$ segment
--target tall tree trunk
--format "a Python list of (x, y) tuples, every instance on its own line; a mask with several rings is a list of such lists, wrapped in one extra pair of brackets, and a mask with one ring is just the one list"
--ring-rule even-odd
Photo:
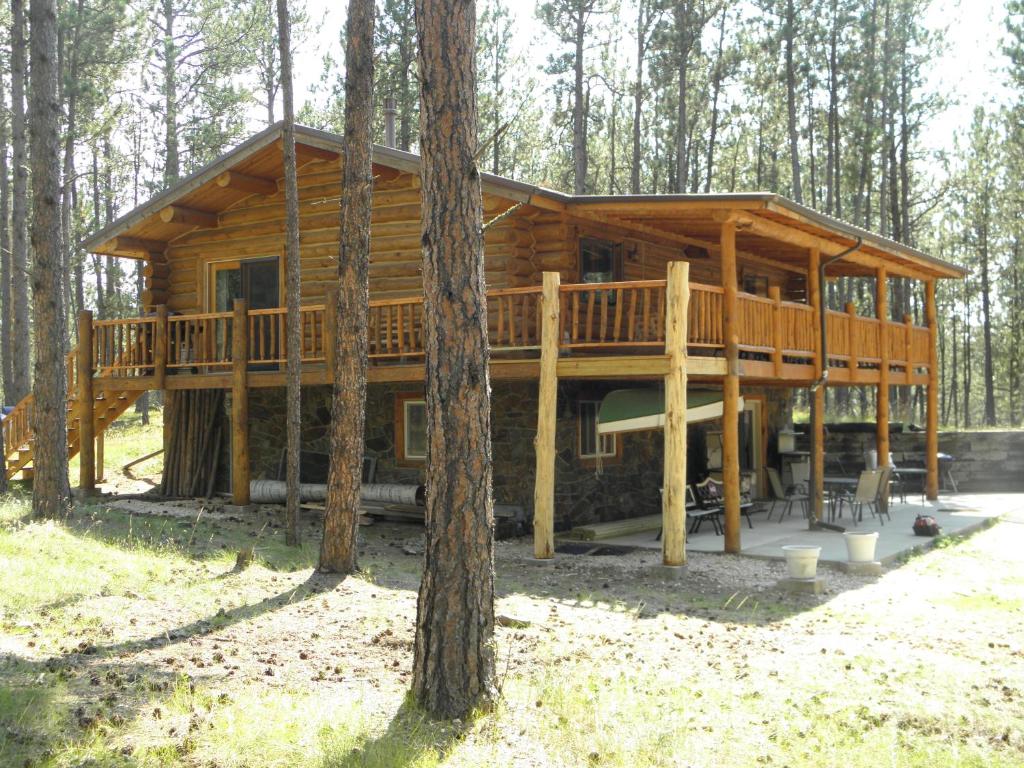
[(33, 514), (40, 517), (59, 518), (70, 512), (69, 499), (66, 406), (67, 389), (62, 328), (64, 319), (61, 285), (61, 238), (59, 162), (59, 135), (60, 105), (57, 98), (57, 21), (55, 0), (30, 0), (31, 48), (31, 118), (30, 122), (33, 192), (32, 246), (34, 255), (32, 277), (36, 353), (32, 429), (37, 438), (34, 442)]
[[(98, 231), (101, 227), (101, 209), (102, 201), (100, 191), (98, 157), (96, 146), (92, 145), (92, 170), (91, 175), (93, 212), (92, 227), (93, 231)], [(98, 254), (93, 256), (93, 266), (96, 290), (96, 307), (98, 319), (102, 320), (107, 319), (106, 293), (103, 284), (102, 257)]]
[(14, 403), (29, 394), (30, 384), (30, 337), (28, 283), (28, 160), (25, 105), (26, 55), (25, 21), (23, 0), (11, 0), (12, 14), (12, 46), (11, 62), (12, 84), (12, 158), (13, 170), (11, 219), (12, 277), (12, 386), (10, 397)]
[(703, 191), (708, 194), (712, 188), (714, 159), (717, 137), (719, 117), (719, 98), (724, 74), (723, 69), (724, 41), (728, 12), (728, 6), (723, 6), (716, 57), (712, 70), (712, 96), (711, 119), (706, 155), (706, 178)]
[(419, 592), (414, 657), (413, 694), (430, 713), (446, 717), (460, 717), (491, 700), (494, 694), (493, 537), (492, 467), (490, 434), (489, 363), (483, 259), (482, 201), (479, 171), (476, 167), (477, 131), (475, 48), (476, 13), (474, 0), (416, 0), (416, 20), (420, 43), (422, 224), (427, 431), (427, 488), (425, 568)]
[(984, 371), (984, 415), (983, 422), (985, 426), (995, 426), (996, 420), (994, 369), (992, 334), (991, 289), (989, 237), (990, 207), (988, 203), (989, 193), (985, 191), (984, 221), (980, 223), (983, 229), (980, 252), (983, 337)]
[(783, 28), (785, 54), (787, 106), (787, 120), (791, 168), (791, 183), (793, 200), (798, 203), (803, 203), (800, 167), (797, 118), (796, 111), (796, 68), (795, 61), (796, 15), (794, 5), (794, 0), (786, 0), (786, 15)]
[(0, 401), (1, 407), (13, 394), (12, 299), (12, 271), (9, 222), (10, 204), (10, 185), (8, 159), (9, 127), (6, 95), (0, 87), (0, 384), (3, 390), (3, 397)]
[(164, 148), (164, 183), (167, 188), (180, 177), (180, 167), (177, 116), (178, 103), (177, 84), (177, 49), (174, 37), (175, 10), (173, 0), (163, 0), (162, 8), (164, 17), (163, 68), (164, 132), (165, 137)]
[(577, 8), (575, 35), (574, 82), (573, 119), (573, 142), (574, 194), (585, 194), (587, 190), (588, 157), (586, 115), (584, 104), (584, 49), (586, 41), (586, 16), (583, 8)]
[(350, 0), (347, 29), (345, 99), (345, 137), (346, 157), (343, 169), (338, 280), (335, 314), (337, 320), (331, 431), (331, 455), (319, 568), (324, 571), (350, 573), (357, 568), (357, 536), (364, 448), (367, 360), (370, 226), (372, 203), (372, 138), (374, 6), (373, 0)]
[(676, 123), (677, 137), (675, 162), (676, 176), (675, 191), (686, 192), (689, 170), (689, 150), (687, 142), (689, 118), (688, 111), (689, 79), (689, 60), (694, 38), (694, 32), (691, 26), (692, 18), (691, 8), (693, 0), (686, 0), (675, 4), (675, 19), (677, 35), (677, 93), (678, 97)]
[(633, 96), (632, 151), (630, 178), (630, 194), (640, 194), (641, 161), (641, 131), (643, 96), (644, 91), (643, 82), (643, 76), (647, 44), (647, 35), (650, 24), (650, 16), (653, 11), (649, 0), (638, 0), (637, 7), (637, 55)]
[(277, 0), (278, 38), (279, 39), (284, 120), (283, 139), (283, 157), (285, 188), (286, 228), (285, 246), (286, 268), (286, 458), (286, 543), (293, 546), (300, 545), (300, 496), (299, 492), (301, 436), (301, 347), (302, 343), (301, 308), (301, 257), (299, 243), (299, 211), (292, 86), (292, 61), (290, 47), (290, 22), (286, 0)]

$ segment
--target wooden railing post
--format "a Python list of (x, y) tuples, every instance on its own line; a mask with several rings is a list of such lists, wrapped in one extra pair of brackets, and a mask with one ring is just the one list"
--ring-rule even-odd
[(880, 363), (876, 415), (876, 444), (879, 466), (884, 467), (889, 465), (889, 399), (890, 357), (888, 333), (888, 275), (885, 267), (879, 267), (876, 272), (876, 313), (878, 320), (878, 336)]
[(663, 523), (663, 564), (667, 566), (680, 566), (686, 563), (685, 543), (687, 456), (687, 362), (689, 283), (689, 264), (684, 261), (669, 261), (668, 266), (666, 291), (665, 348), (668, 359), (668, 372), (664, 378), (665, 390), (664, 458), (662, 507)]
[(820, 250), (812, 247), (809, 252), (808, 270), (809, 302), (813, 309), (813, 327), (814, 375), (820, 382), (814, 390), (811, 404), (810, 505), (813, 520), (818, 521), (822, 520), (824, 501), (824, 458), (825, 384), (820, 379), (828, 369), (825, 340), (822, 336), (821, 317), (826, 311), (819, 281)]
[(773, 302), (772, 307), (772, 335), (773, 343), (772, 360), (774, 367), (774, 374), (777, 379), (781, 379), (783, 371), (783, 339), (781, 293), (780, 286), (770, 286), (768, 290), (769, 299)]
[(165, 389), (168, 351), (168, 313), (166, 305), (162, 304), (155, 308), (156, 321), (155, 323), (153, 345), (154, 385), (156, 389), (161, 390)]
[(739, 553), (741, 548), (739, 446), (738, 412), (739, 398), (739, 374), (740, 370), (737, 323), (737, 303), (736, 222), (732, 217), (722, 222), (720, 235), (723, 295), (723, 330), (726, 359), (726, 373), (723, 383), (723, 409), (722, 424), (724, 507), (725, 551), (731, 553)]
[(904, 341), (906, 369), (906, 385), (911, 386), (911, 377), (913, 369), (912, 361), (913, 353), (912, 345), (913, 339), (913, 317), (908, 313), (903, 315), (904, 331)]
[(926, 409), (927, 413), (926, 424), (926, 497), (932, 501), (938, 498), (939, 485), (938, 444), (938, 420), (939, 416), (938, 399), (939, 376), (937, 354), (937, 315), (935, 293), (935, 279), (929, 279), (925, 285), (925, 313), (929, 336), (928, 365), (928, 382), (926, 396)]
[(247, 302), (243, 299), (236, 299), (233, 306), (232, 335), (232, 405), (231, 410), (232, 432), (232, 498), (235, 505), (241, 506), (248, 505), (250, 498), (250, 477), (248, 432), (248, 388), (247, 379), (249, 351), (248, 346), (248, 323)]
[(556, 272), (543, 272), (541, 348), (538, 407), (538, 426), (535, 441), (536, 460), (534, 498), (534, 557), (538, 559), (549, 559), (554, 557), (554, 499), (557, 401), (557, 368), (559, 348), (560, 308), (560, 274)]
[(79, 452), (80, 472), (79, 487), (81, 492), (87, 494), (95, 492), (95, 436), (93, 415), (94, 405), (93, 376), (93, 323), (92, 312), (88, 310), (81, 310), (78, 315), (77, 382), (77, 413), (79, 421)]
[(857, 341), (856, 326), (857, 313), (855, 304), (852, 302), (845, 303), (845, 311), (848, 316), (847, 325), (848, 362), (849, 380), (851, 384), (856, 383), (859, 367), (859, 357), (856, 346)]

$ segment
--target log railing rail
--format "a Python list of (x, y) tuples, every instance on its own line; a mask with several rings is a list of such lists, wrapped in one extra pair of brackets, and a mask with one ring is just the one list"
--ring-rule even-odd
[[(152, 317), (94, 321), (93, 370), (102, 377), (162, 376), (163, 371), (225, 373), (232, 367), (232, 312), (167, 315), (162, 309)], [(665, 345), (666, 280), (647, 280), (585, 284), (564, 284), (559, 287), (559, 348), (564, 351), (638, 351)], [(782, 301), (776, 290), (767, 298), (741, 292), (737, 294), (738, 341), (741, 352), (770, 359), (780, 367), (783, 361), (805, 363), (814, 357), (815, 326), (813, 308), (803, 303)], [(492, 355), (535, 353), (540, 345), (542, 287), (538, 286), (492, 290), (487, 293), (487, 326)], [(371, 300), (369, 309), (368, 346), (370, 360), (382, 362), (414, 361), (424, 357), (423, 297)], [(845, 312), (828, 311), (828, 356), (830, 366), (877, 365), (881, 358), (879, 319), (859, 316), (850, 305)], [(716, 354), (725, 347), (722, 316), (723, 288), (691, 282), (687, 332), (688, 345), (693, 353)], [(285, 308), (250, 310), (247, 314), (249, 363), (256, 366), (282, 366), (285, 362), (286, 312)], [(908, 321), (887, 324), (888, 355), (892, 365), (915, 371), (928, 366), (929, 331)], [(323, 303), (301, 308), (303, 363), (327, 362), (328, 317)], [(29, 404), (9, 416), (4, 443), (18, 441)], [(75, 365), (69, 364), (69, 388), (74, 392)]]

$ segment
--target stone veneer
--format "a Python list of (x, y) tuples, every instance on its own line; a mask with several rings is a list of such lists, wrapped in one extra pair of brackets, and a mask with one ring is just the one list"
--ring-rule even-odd
[[(661, 431), (621, 435), (621, 458), (603, 460), (600, 466), (577, 458), (577, 404), (580, 399), (599, 399), (606, 393), (625, 384), (561, 381), (559, 387), (556, 444), (556, 528), (565, 529), (574, 525), (652, 514), (660, 511), (660, 491), (663, 469), (663, 442)], [(533, 503), (534, 454), (533, 443), (536, 430), (537, 382), (501, 382), (492, 382), (492, 441), (494, 502), (520, 506), (529, 520)], [(370, 385), (367, 404), (366, 437), (367, 455), (377, 458), (376, 482), (423, 483), (423, 466), (400, 466), (395, 460), (395, 394), (422, 391), (413, 384)], [(284, 444), (284, 394), (282, 389), (254, 389), (250, 391), (250, 455), (253, 479), (276, 477)], [(328, 453), (331, 388), (322, 386), (303, 389), (302, 437), (304, 450)], [(788, 390), (773, 388), (743, 392), (765, 397), (765, 417), (770, 436), (785, 422), (788, 412)], [(704, 446), (702, 429), (690, 429), (691, 481), (700, 477), (705, 464), (697, 458)], [(775, 442), (772, 436), (768, 442), (770, 451)]]

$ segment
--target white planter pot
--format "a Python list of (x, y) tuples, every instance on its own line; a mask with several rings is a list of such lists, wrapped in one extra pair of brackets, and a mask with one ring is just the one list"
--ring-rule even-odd
[(848, 561), (857, 563), (870, 562), (875, 562), (875, 553), (877, 542), (879, 536), (878, 532), (846, 532), (844, 535), (848, 553)]
[(814, 579), (816, 575), (816, 566), (821, 550), (821, 546), (805, 545), (784, 545), (782, 548), (785, 555), (790, 578), (804, 580)]

